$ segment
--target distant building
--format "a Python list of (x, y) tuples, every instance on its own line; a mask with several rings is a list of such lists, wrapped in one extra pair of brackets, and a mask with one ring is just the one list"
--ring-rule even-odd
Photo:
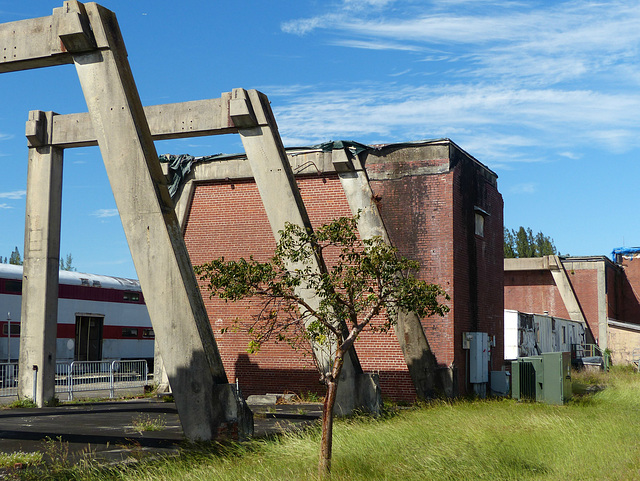
[[(462, 345), (464, 332), (484, 332), (497, 341), (492, 353), (490, 369), (501, 369), (503, 354), (503, 201), (497, 187), (497, 175), (449, 140), (441, 140), (373, 146), (359, 153), (391, 240), (402, 255), (421, 262), (419, 277), (441, 285), (451, 296), (450, 311), (446, 316), (423, 319), (422, 326), (441, 369), (441, 375), (449, 381), (452, 394), (463, 394), (469, 391), (466, 353)], [(195, 162), (178, 191), (176, 208), (183, 227), (185, 241), (193, 264), (199, 264), (223, 255), (228, 259), (253, 256), (259, 260), (266, 260), (272, 255), (275, 244), (259, 194), (246, 158), (240, 155), (216, 157), (204, 162)], [(268, 344), (256, 355), (246, 354), (248, 338), (243, 333), (220, 330), (231, 326), (235, 318), (249, 318), (248, 303), (225, 303), (202, 292), (229, 379), (238, 379), (244, 394), (291, 391), (319, 391), (318, 375), (311, 359), (282, 344)], [(320, 148), (286, 149), (312, 224), (320, 225), (340, 216), (351, 215), (336, 169), (343, 170), (349, 166), (334, 164), (331, 151)], [(398, 400), (415, 399), (415, 390), (395, 334), (366, 334), (355, 344), (364, 371), (379, 373), (383, 396)]]
[(613, 363), (627, 363), (640, 358), (640, 274), (640, 249), (616, 249), (613, 260), (603, 256), (569, 257), (548, 256), (540, 258), (518, 259), (504, 259), (505, 308), (566, 318), (587, 322), (587, 342), (597, 343), (602, 350), (610, 349)]

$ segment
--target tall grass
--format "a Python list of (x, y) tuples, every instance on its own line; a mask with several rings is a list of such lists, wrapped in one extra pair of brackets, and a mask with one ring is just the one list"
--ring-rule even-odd
[[(640, 480), (640, 376), (617, 372), (601, 380), (608, 388), (562, 406), (552, 406), (536, 403), (519, 403), (510, 399), (482, 401), (435, 402), (379, 418), (359, 417), (338, 421), (334, 431), (333, 480)], [(315, 478), (319, 446), (319, 429), (305, 432), (241, 445), (224, 446), (212, 445), (186, 451), (179, 457), (108, 470), (93, 468), (68, 472), (63, 476), (77, 479), (100, 479), (136, 481), (157, 480), (306, 480)]]

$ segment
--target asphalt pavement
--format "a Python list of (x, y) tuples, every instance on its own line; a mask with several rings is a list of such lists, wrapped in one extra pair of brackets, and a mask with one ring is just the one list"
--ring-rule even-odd
[[(46, 456), (68, 456), (71, 461), (80, 459), (84, 456), (90, 456), (105, 462), (120, 462), (151, 455), (177, 453), (185, 441), (175, 404), (155, 398), (138, 399), (62, 405), (58, 407), (42, 408), (21, 408), (0, 410), (0, 452), (41, 452)], [(270, 404), (250, 405), (254, 414), (255, 438), (303, 427), (314, 422), (321, 416), (322, 405), (315, 403), (302, 404)]]

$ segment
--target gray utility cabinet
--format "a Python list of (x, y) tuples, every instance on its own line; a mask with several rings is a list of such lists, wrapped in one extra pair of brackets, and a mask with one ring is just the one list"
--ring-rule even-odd
[(571, 379), (571, 352), (554, 352), (552, 353), (544, 353), (540, 355), (520, 358), (512, 362), (512, 397), (516, 399), (528, 399), (545, 402), (551, 404), (562, 404), (572, 396)]

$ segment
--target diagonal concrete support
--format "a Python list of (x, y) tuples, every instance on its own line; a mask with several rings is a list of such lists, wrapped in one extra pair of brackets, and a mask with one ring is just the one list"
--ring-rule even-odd
[[(185, 434), (188, 439), (211, 439), (228, 430), (238, 429), (240, 438), (252, 430), (252, 415), (227, 380), (174, 210), (130, 69), (115, 15), (97, 4), (84, 5), (76, 1), (68, 1), (50, 17), (0, 25), (0, 50), (14, 53), (0, 57), (0, 72), (74, 62), (85, 95), (94, 132), (101, 151), (154, 328), (157, 334)], [(55, 217), (50, 202), (43, 199), (42, 209), (48, 217)], [(36, 238), (28, 237), (26, 258), (35, 257), (30, 251)], [(42, 275), (50, 289), (54, 277), (50, 270)], [(28, 223), (29, 237), (38, 232)], [(25, 297), (33, 294), (33, 288), (29, 287)], [(27, 371), (28, 366), (21, 365), (21, 371)], [(51, 338), (47, 332), (42, 338)]]
[(558, 256), (552, 255), (554, 256), (548, 256), (548, 266), (561, 297), (569, 314), (570, 319), (586, 323), (586, 321), (579, 302), (562, 263)]
[(100, 50), (87, 53), (74, 53), (73, 58), (117, 205), (162, 354), (186, 436), (191, 439), (213, 439), (224, 427), (225, 414), (219, 398), (219, 385), (227, 385), (227, 379), (179, 226), (126, 56), (126, 52), (113, 13), (95, 4), (88, 4), (87, 10)]
[[(353, 215), (360, 214), (358, 227), (362, 240), (380, 236), (387, 244), (391, 243), (383, 221), (374, 199), (374, 195), (365, 171), (358, 158), (345, 149), (334, 149), (332, 153), (332, 160), (337, 171), (350, 208)], [(397, 319), (397, 323), (394, 328), (418, 396), (424, 398), (431, 398), (440, 390), (444, 388), (436, 377), (437, 367), (437, 362), (431, 350), (419, 317), (414, 312), (399, 312)]]
[[(248, 159), (274, 235), (277, 239), (286, 222), (311, 229), (311, 224), (295, 180), (294, 175), (277, 131), (277, 125), (266, 96), (254, 90), (233, 89), (230, 105), (230, 117), (238, 128)], [(369, 376), (366, 381), (354, 349), (352, 349), (345, 361), (339, 383), (336, 405), (336, 412), (340, 414), (350, 413), (354, 408), (363, 406), (375, 411), (380, 408), (380, 393), (375, 379)], [(313, 346), (317, 360), (324, 372), (330, 372), (331, 353), (319, 346)], [(318, 305), (319, 299), (315, 291), (301, 288), (302, 294), (310, 305)], [(313, 267), (319, 271), (326, 269), (321, 259), (317, 259), (317, 264)]]
[(51, 145), (50, 138), (53, 112), (31, 111), (26, 128), (26, 134), (29, 141), (29, 154), (27, 184), (23, 286), (20, 342), (19, 397), (32, 399), (40, 408), (55, 397), (56, 348), (58, 304), (58, 286), (63, 160), (63, 150)]

